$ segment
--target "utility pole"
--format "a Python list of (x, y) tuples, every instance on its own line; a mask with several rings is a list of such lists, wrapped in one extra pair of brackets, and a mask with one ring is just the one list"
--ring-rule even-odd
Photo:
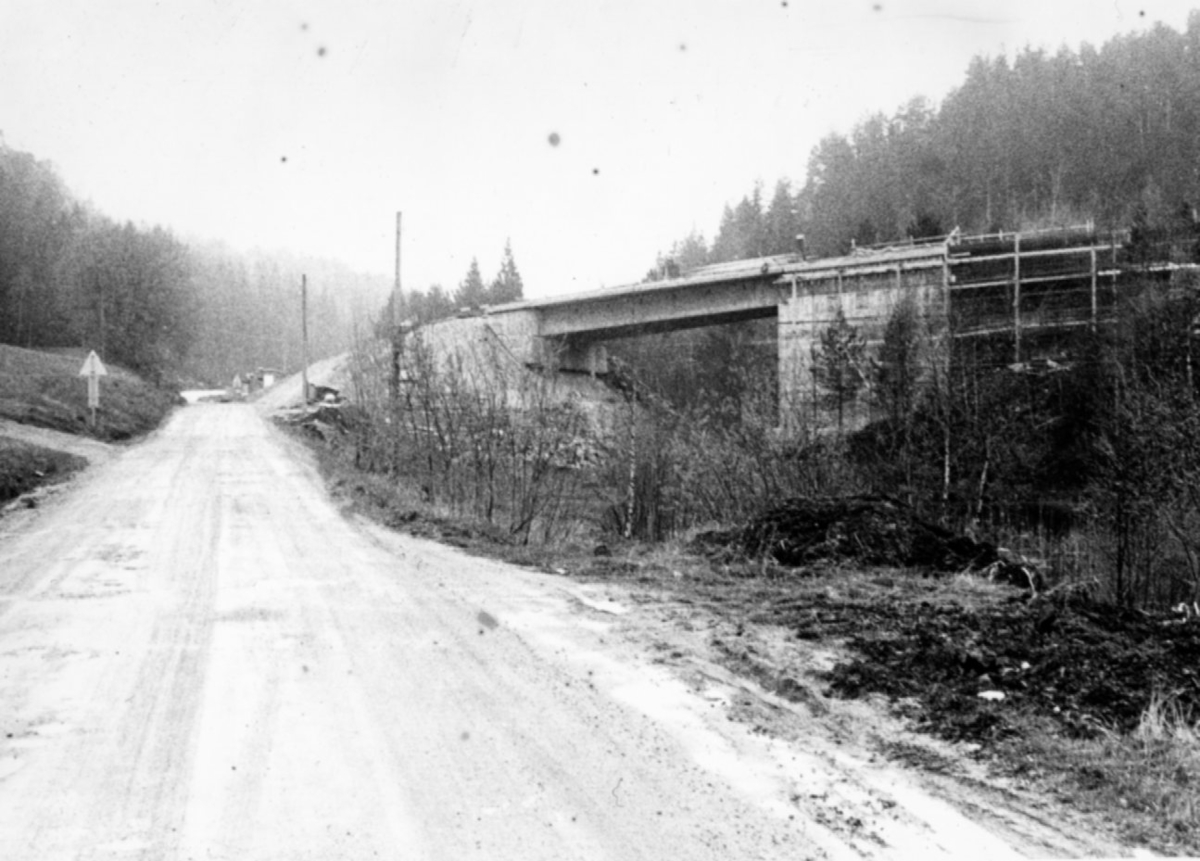
[(302, 330), (302, 406), (307, 410), (309, 389), (308, 380), (308, 342), (307, 319), (307, 293), (306, 274), (302, 274), (301, 293)]
[(394, 475), (399, 467), (400, 380), (401, 356), (403, 346), (400, 314), (401, 292), (401, 255), (402, 213), (397, 210), (396, 217), (395, 240), (395, 277), (391, 308), (391, 371), (389, 389), (392, 423), (392, 439), (391, 470)]
[(399, 396), (400, 362), (402, 345), (400, 328), (401, 278), (401, 253), (402, 213), (398, 211), (396, 215), (395, 242), (395, 273), (394, 286), (391, 307), (391, 334), (392, 344), (390, 392), (394, 408)]

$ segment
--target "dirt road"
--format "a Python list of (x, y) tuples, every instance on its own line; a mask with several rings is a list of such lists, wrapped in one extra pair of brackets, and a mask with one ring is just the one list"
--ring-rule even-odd
[(628, 608), (597, 589), (476, 559), (349, 521), (328, 501), (305, 455), (244, 405), (201, 405), (178, 410), (164, 430), (94, 469), (32, 517), (0, 527), (0, 859), (595, 859), (1012, 856), (1014, 847), (893, 771), (758, 735), (726, 717), (720, 684), (707, 694), (684, 683), (622, 628)]

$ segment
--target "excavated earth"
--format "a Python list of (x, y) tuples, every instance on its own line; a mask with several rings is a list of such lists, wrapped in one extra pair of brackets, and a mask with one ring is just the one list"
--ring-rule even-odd
[(779, 616), (803, 638), (846, 636), (857, 657), (834, 668), (829, 675), (830, 689), (840, 696), (855, 697), (870, 692), (883, 693), (897, 701), (916, 701), (909, 710), (921, 723), (947, 739), (991, 743), (1015, 732), (1014, 715), (1029, 709), (1055, 720), (1071, 735), (1090, 737), (1103, 730), (1132, 731), (1155, 696), (1168, 697), (1186, 713), (1196, 714), (1200, 705), (1200, 622), (1169, 615), (1149, 615), (1084, 601), (1016, 601), (979, 609), (928, 604), (870, 605), (814, 599), (797, 608), (779, 608)]
[(755, 621), (788, 627), (800, 640), (843, 640), (855, 656), (836, 665), (826, 674), (830, 692), (844, 698), (884, 693), (927, 729), (947, 739), (987, 745), (1015, 733), (1018, 718), (1034, 714), (1055, 720), (1069, 736), (1091, 737), (1104, 730), (1127, 732), (1134, 729), (1154, 697), (1168, 700), (1184, 714), (1200, 714), (1200, 619), (1176, 612), (1152, 614), (1095, 602), (1082, 592), (1065, 589), (1038, 592), (1041, 573), (995, 547), (922, 521), (897, 501), (873, 496), (838, 499), (790, 499), (736, 530), (701, 535), (697, 543), (710, 554), (731, 553), (773, 560), (792, 579), (820, 578), (832, 565), (891, 566), (900, 578), (941, 578), (967, 571), (1025, 589), (1013, 589), (998, 599), (972, 602), (936, 601), (916, 593), (900, 598), (887, 592), (848, 593), (807, 588), (800, 597), (779, 599), (756, 613)]

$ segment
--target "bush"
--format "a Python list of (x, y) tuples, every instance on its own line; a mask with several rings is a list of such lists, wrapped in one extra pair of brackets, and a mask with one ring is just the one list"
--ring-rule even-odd
[(417, 332), (405, 343), (398, 387), (392, 392), (391, 367), (374, 344), (359, 347), (354, 360), (354, 387), (365, 418), (355, 429), (355, 461), (359, 468), (387, 474), (418, 487), (426, 502), (504, 529), (516, 542), (547, 541), (571, 529), (587, 512), (589, 476), (604, 449), (602, 436), (580, 404), (562, 391), (552, 370), (537, 373), (522, 367), (502, 351), (476, 347), (448, 356), (436, 356)]

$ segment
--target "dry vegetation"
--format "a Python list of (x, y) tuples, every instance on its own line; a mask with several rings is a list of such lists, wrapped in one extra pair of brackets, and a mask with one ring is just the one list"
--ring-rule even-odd
[[(841, 442), (814, 438), (785, 444), (770, 434), (770, 419), (741, 405), (740, 421), (677, 411), (627, 387), (625, 403), (601, 420), (557, 395), (547, 377), (507, 369), (496, 356), (468, 365), (436, 365), (416, 352), (398, 401), (389, 400), (386, 362), (368, 351), (360, 354), (355, 388), (361, 401), (329, 418), (316, 446), (331, 484), (350, 506), (390, 526), (568, 576), (621, 582), (651, 599), (700, 608), (742, 629), (783, 630), (790, 643), (840, 655), (834, 667), (797, 685), (802, 668), (782, 666), (734, 641), (718, 644), (731, 668), (785, 698), (803, 698), (818, 687), (826, 696), (882, 698), (913, 726), (950, 740), (993, 770), (1096, 816), (1097, 827), (1116, 827), (1126, 841), (1171, 852), (1200, 852), (1200, 834), (1195, 821), (1200, 771), (1197, 719), (1200, 700), (1200, 618), (1113, 602), (1085, 576), (1058, 577), (1043, 558), (1037, 572), (1048, 580), (1018, 587), (988, 581), (998, 570), (995, 546), (971, 541), (947, 529), (910, 529), (880, 520), (878, 510), (856, 521), (831, 517), (822, 534), (792, 541), (803, 552), (781, 565), (779, 523), (768, 541), (684, 544), (704, 526), (746, 527), (740, 534), (753, 534), (756, 501), (862, 491), (869, 486), (845, 455)], [(976, 576), (913, 559), (887, 556), (924, 543), (932, 534), (947, 547), (987, 548)], [(1088, 534), (1057, 538), (1010, 527), (1007, 535), (1064, 556)], [(1100, 544), (1089, 548), (1093, 579), (1107, 552)], [(909, 763), (904, 748), (879, 751)], [(886, 510), (908, 511), (894, 499)]]

